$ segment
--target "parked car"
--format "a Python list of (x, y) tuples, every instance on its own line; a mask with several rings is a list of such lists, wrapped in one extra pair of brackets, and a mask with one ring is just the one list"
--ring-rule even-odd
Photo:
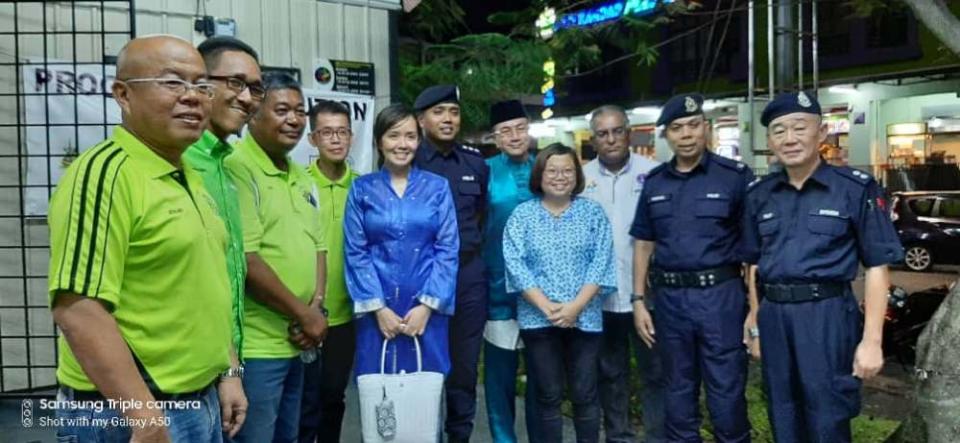
[(928, 271), (936, 264), (960, 264), (960, 191), (918, 191), (894, 193), (891, 203), (893, 221), (905, 250), (904, 264), (913, 271)]
[(893, 357), (901, 364), (910, 365), (914, 363), (918, 338), (936, 311), (950, 292), (951, 286), (943, 285), (908, 294), (900, 287), (891, 285), (888, 297), (888, 302), (883, 330), (883, 346), (884, 356)]

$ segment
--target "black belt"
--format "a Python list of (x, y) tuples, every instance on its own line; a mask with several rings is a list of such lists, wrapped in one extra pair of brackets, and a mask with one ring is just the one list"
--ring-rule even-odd
[(732, 279), (742, 277), (740, 265), (729, 265), (700, 271), (676, 272), (669, 272), (654, 268), (651, 272), (650, 277), (650, 281), (651, 285), (656, 287), (699, 288), (711, 287)]
[[(185, 393), (171, 394), (151, 390), (151, 393), (155, 400), (160, 401), (178, 401), (197, 400), (201, 399), (214, 384), (214, 381), (205, 387), (199, 390)], [(68, 388), (72, 390), (73, 394), (73, 399), (79, 401), (104, 401), (107, 399), (98, 391), (87, 391)]]
[(795, 303), (825, 299), (842, 296), (846, 294), (849, 288), (849, 283), (845, 282), (826, 282), (824, 283), (796, 284), (762, 284), (762, 297), (768, 300), (779, 303)]

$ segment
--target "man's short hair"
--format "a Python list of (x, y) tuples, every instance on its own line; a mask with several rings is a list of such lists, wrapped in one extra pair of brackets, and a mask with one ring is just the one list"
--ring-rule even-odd
[(258, 54), (252, 47), (238, 39), (230, 36), (216, 36), (207, 39), (200, 44), (197, 48), (205, 63), (208, 71), (212, 69), (218, 64), (220, 56), (225, 52), (232, 51), (242, 52), (248, 54), (259, 64)]
[(341, 115), (346, 116), (348, 128), (351, 124), (351, 119), (349, 109), (343, 103), (325, 99), (321, 99), (316, 101), (310, 109), (308, 113), (311, 131), (316, 129), (316, 119), (319, 114), (328, 114)]
[(591, 112), (590, 123), (591, 132), (595, 130), (595, 123), (597, 118), (602, 115), (612, 113), (618, 114), (622, 116), (625, 125), (629, 125), (630, 121), (628, 116), (624, 108), (618, 105), (611, 104), (607, 104), (598, 107)]
[(283, 72), (268, 72), (263, 77), (263, 85), (266, 95), (269, 95), (272, 91), (290, 89), (297, 91), (302, 96), (303, 94), (301, 85), (295, 78), (288, 74)]

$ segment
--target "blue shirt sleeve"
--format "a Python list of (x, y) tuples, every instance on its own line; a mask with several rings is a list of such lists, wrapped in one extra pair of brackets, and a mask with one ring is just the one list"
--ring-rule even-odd
[(655, 240), (653, 228), (647, 209), (647, 201), (649, 197), (649, 191), (650, 187), (649, 182), (643, 187), (639, 200), (638, 198), (634, 219), (630, 231), (631, 236), (638, 240), (651, 241)]
[(616, 269), (614, 265), (612, 227), (603, 210), (599, 205), (594, 205), (593, 217), (594, 219), (590, 230), (597, 236), (592, 260), (586, 264), (587, 268), (584, 284), (596, 284), (602, 288), (597, 296), (604, 296), (616, 289)]
[(867, 268), (888, 264), (898, 263), (903, 260), (903, 249), (889, 214), (887, 201), (883, 190), (876, 181), (870, 180), (865, 189), (863, 195), (856, 227), (857, 243), (862, 264)]
[(750, 264), (757, 264), (760, 258), (761, 242), (757, 225), (757, 216), (758, 210), (756, 200), (751, 195), (748, 190), (744, 200), (744, 207), (741, 216), (741, 233), (740, 252), (743, 262)]
[(417, 297), (419, 302), (429, 307), (438, 313), (450, 316), (454, 315), (457, 275), (459, 263), (459, 238), (455, 207), (449, 186), (444, 179), (442, 189), (436, 194), (440, 197), (434, 200), (440, 216), (439, 225), (434, 243), (434, 253), (432, 267), (426, 282)]
[(346, 203), (344, 218), (344, 237), (345, 279), (349, 294), (354, 303), (354, 314), (361, 314), (374, 311), (385, 306), (384, 295), (377, 272), (374, 266), (365, 229), (363, 204), (361, 194), (362, 183), (356, 183), (350, 189)]
[(527, 264), (525, 257), (527, 253), (527, 242), (526, 226), (529, 221), (525, 219), (522, 208), (526, 205), (521, 205), (509, 217), (504, 231), (503, 242), (503, 250), (506, 272), (506, 289), (508, 293), (524, 291), (537, 286), (534, 272)]

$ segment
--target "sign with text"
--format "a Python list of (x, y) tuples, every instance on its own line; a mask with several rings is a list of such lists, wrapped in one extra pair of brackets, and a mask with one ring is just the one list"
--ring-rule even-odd
[(366, 62), (335, 60), (322, 58), (317, 60), (313, 75), (315, 88), (319, 90), (373, 96), (375, 95), (375, 87), (374, 64)]

